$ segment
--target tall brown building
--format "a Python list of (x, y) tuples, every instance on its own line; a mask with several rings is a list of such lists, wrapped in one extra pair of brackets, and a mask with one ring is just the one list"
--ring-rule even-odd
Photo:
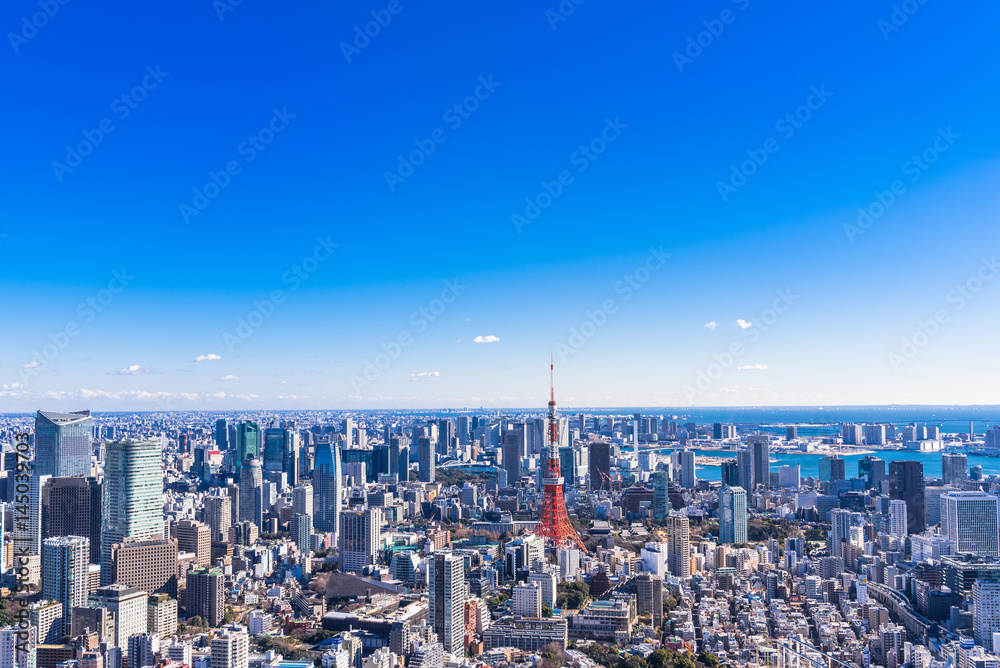
[(42, 524), (43, 538), (69, 536), (87, 537), (90, 541), (90, 562), (95, 564), (100, 562), (101, 546), (101, 496), (102, 486), (95, 478), (73, 477), (49, 478), (42, 495)]
[(212, 627), (221, 625), (225, 615), (225, 576), (220, 569), (199, 568), (190, 570), (187, 574), (186, 583), (186, 605), (188, 618), (196, 616), (202, 617)]
[(177, 597), (178, 578), (177, 573), (178, 545), (175, 539), (154, 538), (149, 540), (132, 540), (112, 545), (112, 582), (137, 588), (149, 594), (165, 593), (173, 598)]
[(212, 533), (211, 528), (206, 524), (190, 520), (183, 520), (174, 524), (173, 533), (177, 539), (179, 552), (190, 552), (196, 554), (195, 563), (199, 566), (207, 566), (211, 564), (211, 551)]

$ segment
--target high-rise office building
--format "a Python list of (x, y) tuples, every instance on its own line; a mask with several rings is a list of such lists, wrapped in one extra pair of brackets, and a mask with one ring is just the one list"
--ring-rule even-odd
[(240, 471), (240, 520), (252, 522), (260, 529), (263, 524), (263, 493), (262, 466), (260, 460), (251, 455), (242, 464)]
[(98, 588), (98, 590), (88, 598), (89, 607), (105, 607), (114, 618), (112, 645), (122, 648), (128, 648), (128, 638), (136, 634), (145, 634), (148, 630), (148, 594), (135, 587), (117, 583)]
[(464, 635), (464, 606), (466, 598), (466, 590), (464, 558), (447, 551), (434, 552), (428, 567), (428, 593), (430, 600), (430, 624), (447, 652), (462, 654)]
[(96, 564), (100, 563), (100, 540), (101, 526), (102, 484), (95, 478), (67, 477), (50, 478), (42, 496), (42, 534), (44, 538), (64, 536), (76, 536), (88, 538), (90, 546), (90, 562)]
[(390, 438), (389, 445), (389, 471), (390, 475), (396, 475), (399, 482), (404, 483), (408, 481), (409, 477), (409, 439), (404, 436), (395, 436)]
[(801, 470), (799, 465), (785, 465), (778, 468), (778, 480), (780, 488), (795, 490), (799, 488), (801, 480)]
[(943, 534), (956, 545), (956, 551), (984, 557), (1000, 557), (1000, 520), (998, 520), (998, 497), (983, 492), (973, 491), (953, 491), (941, 495), (940, 499), (941, 529)]
[(131, 586), (150, 594), (164, 593), (176, 599), (178, 590), (178, 568), (177, 564), (178, 550), (177, 540), (158, 537), (151, 539), (127, 539), (111, 546), (111, 578), (113, 583)]
[(663, 620), (663, 603), (662, 599), (663, 587), (663, 580), (660, 576), (650, 573), (642, 573), (636, 579), (636, 611), (638, 615), (651, 614), (652, 618), (652, 625), (654, 629), (662, 626)]
[(690, 526), (688, 517), (683, 515), (671, 515), (666, 520), (665, 530), (667, 539), (667, 569), (670, 574), (680, 578), (686, 578), (691, 575), (690, 534)]
[(722, 461), (720, 469), (721, 473), (721, 481), (722, 485), (735, 486), (740, 486), (740, 474), (738, 465), (735, 459)]
[(215, 427), (215, 440), (216, 448), (221, 451), (229, 450), (230, 445), (229, 440), (229, 430), (227, 421), (224, 417), (216, 420)]
[(435, 479), (436, 455), (435, 445), (431, 438), (420, 438), (418, 441), (418, 481), (425, 483), (432, 483)]
[(85, 476), (91, 475), (91, 462), (93, 426), (89, 410), (68, 413), (38, 411), (35, 420), (35, 464), (34, 471), (36, 475), (48, 475), (56, 477)]
[[(769, 436), (765, 434), (752, 434), (747, 438), (749, 448), (751, 452), (753, 467), (753, 484), (767, 486), (770, 484), (770, 465)], [(748, 496), (752, 496), (752, 490), (745, 490)]]
[(1000, 582), (976, 580), (973, 585), (973, 623), (975, 642), (992, 652), (1000, 651), (1000, 647), (994, 646), (994, 635), (1000, 633)]
[(747, 496), (746, 491), (739, 487), (724, 486), (719, 493), (719, 507), (720, 543), (743, 544), (747, 542)]
[(900, 539), (904, 539), (907, 535), (907, 514), (905, 501), (900, 500), (891, 500), (889, 504), (889, 534)]
[(88, 598), (90, 552), (88, 539), (83, 537), (65, 536), (45, 539), (43, 546), (42, 597), (63, 604), (63, 620), (71, 620), (73, 606), (85, 606)]
[(873, 424), (864, 426), (864, 436), (865, 442), (869, 445), (884, 445), (886, 442), (886, 432), (885, 425), (879, 425)]
[[(48, 486), (51, 476), (45, 475), (31, 475), (27, 483), (28, 488), (27, 521), (22, 520), (15, 523), (12, 531), (16, 544), (30, 555), (41, 555), (44, 522), (43, 517), (43, 509), (46, 503), (45, 498), (48, 493)], [(20, 487), (23, 491), (23, 482)], [(23, 492), (17, 496), (23, 496)]]
[[(755, 484), (753, 458), (750, 448), (737, 449), (736, 457), (739, 480), (738, 486), (745, 490), (752, 490)], [(723, 483), (733, 487), (730, 483)]]
[(247, 457), (252, 456), (260, 463), (261, 430), (258, 424), (250, 421), (242, 421), (236, 427), (236, 435), (237, 437), (235, 462), (237, 471), (241, 469)]
[(369, 507), (361, 510), (341, 512), (341, 525), (338, 540), (341, 571), (360, 573), (367, 567), (376, 564), (377, 554), (381, 540), (381, 529), (384, 517), (382, 507)]
[(967, 455), (960, 453), (950, 453), (946, 452), (942, 454), (942, 481), (945, 486), (953, 486), (961, 488), (968, 477), (968, 468)]
[(681, 487), (687, 489), (693, 489), (696, 485), (695, 452), (688, 450), (683, 450), (679, 454), (681, 474), (680, 481)]
[(162, 535), (164, 531), (163, 516), (163, 491), (161, 457), (161, 441), (118, 441), (107, 444), (105, 458), (105, 473), (102, 512), (101, 549), (101, 585), (112, 584), (112, 547), (128, 538), (143, 539)]
[(202, 617), (210, 626), (217, 626), (221, 624), (225, 615), (225, 576), (222, 570), (218, 568), (196, 568), (188, 571), (186, 576), (187, 612), (189, 618), (196, 616)]
[(881, 482), (886, 476), (885, 461), (877, 457), (867, 454), (864, 458), (858, 461), (858, 478), (865, 478), (866, 484), (865, 485), (866, 489), (880, 489)]
[(889, 462), (890, 498), (906, 501), (907, 513), (907, 528), (908, 534), (915, 534), (923, 532), (925, 528), (925, 513), (923, 464), (919, 461), (907, 460)]
[(313, 476), (314, 494), (314, 517), (313, 522), (316, 530), (326, 533), (334, 533), (335, 540), (340, 527), (342, 473), (341, 464), (340, 449), (334, 443), (324, 442), (316, 445), (316, 458)]
[(842, 480), (846, 480), (846, 462), (842, 457), (835, 455), (829, 455), (820, 458), (818, 470), (819, 480), (823, 482)]
[(207, 566), (211, 564), (211, 553), (212, 531), (210, 525), (190, 520), (181, 520), (173, 525), (172, 534), (177, 540), (177, 549), (181, 552), (195, 553), (195, 564), (199, 566)]
[(292, 539), (303, 554), (309, 554), (311, 551), (310, 543), (312, 534), (312, 516), (304, 514), (295, 514), (290, 521), (290, 535)]
[(210, 495), (205, 497), (204, 502), (204, 518), (211, 530), (211, 537), (213, 541), (217, 541), (227, 534), (232, 522), (232, 515), (231, 498), (227, 495)]
[(604, 442), (591, 442), (589, 448), (589, 465), (590, 485), (591, 489), (600, 489), (608, 486), (606, 482), (610, 479), (611, 463), (611, 444)]
[(314, 513), (314, 496), (312, 484), (305, 483), (296, 486), (293, 490), (292, 499), (292, 509), (293, 515), (303, 514), (312, 517)]
[(656, 521), (662, 521), (666, 519), (669, 513), (670, 508), (669, 495), (669, 472), (664, 470), (659, 470), (653, 473), (653, 516)]

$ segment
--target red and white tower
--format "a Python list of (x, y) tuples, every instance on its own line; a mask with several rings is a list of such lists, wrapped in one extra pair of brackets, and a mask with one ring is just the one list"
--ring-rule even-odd
[(554, 363), (550, 362), (550, 400), (548, 404), (549, 416), (549, 432), (548, 459), (543, 483), (544, 489), (542, 507), (535, 531), (537, 535), (550, 539), (559, 547), (575, 546), (584, 551), (587, 551), (569, 520), (566, 509), (563, 488), (564, 479), (561, 474), (558, 439), (558, 420), (556, 416), (556, 402), (554, 396)]

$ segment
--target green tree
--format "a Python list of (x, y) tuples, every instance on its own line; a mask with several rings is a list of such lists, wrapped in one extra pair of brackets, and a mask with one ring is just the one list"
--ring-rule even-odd
[(647, 659), (647, 661), (649, 668), (669, 668), (670, 657), (666, 650), (659, 649), (652, 652)]
[(548, 606), (543, 604), (542, 609), (542, 615), (545, 619), (553, 616), (553, 609)]
[(720, 662), (716, 656), (710, 652), (706, 651), (701, 651), (697, 656), (697, 660), (708, 668), (718, 668)]

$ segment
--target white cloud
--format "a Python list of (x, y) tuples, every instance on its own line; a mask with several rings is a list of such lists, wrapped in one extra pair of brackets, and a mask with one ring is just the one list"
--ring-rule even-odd
[(413, 381), (430, 378), (436, 378), (441, 376), (441, 373), (437, 371), (429, 372), (410, 373), (410, 380)]
[(737, 319), (735, 323), (737, 326), (743, 329), (746, 329), (752, 326), (752, 322), (747, 321), (742, 319)]
[(31, 362), (19, 365), (20, 368), (24, 369), (28, 369), (35, 368), (41, 366), (41, 362), (37, 361), (33, 361)]
[(15, 390), (24, 388), (23, 384), (15, 382), (11, 384), (4, 384), (0, 385), (0, 390)]
[(759, 370), (765, 370), (768, 368), (766, 364), (761, 364), (757, 363), (759, 364), (741, 365), (736, 368), (741, 371), (746, 370), (750, 370), (754, 371)]
[(221, 356), (214, 354), (206, 354), (208, 355), (202, 354), (204, 355), (199, 355), (193, 360), (196, 362), (209, 361), (213, 361), (222, 360)]
[(143, 375), (152, 373), (151, 367), (142, 367), (136, 364), (123, 368), (116, 372), (114, 372), (114, 375), (119, 375), (123, 376), (132, 375)]
[(717, 322), (715, 321), (711, 321), (706, 323), (703, 326), (711, 330), (715, 330), (717, 326)]
[(477, 336), (472, 340), (476, 343), (488, 343), (499, 342), (500, 340), (499, 338), (493, 335), (487, 335), (485, 336)]
[(224, 381), (234, 381), (239, 380), (239, 377), (231, 374), (220, 376), (219, 380)]

